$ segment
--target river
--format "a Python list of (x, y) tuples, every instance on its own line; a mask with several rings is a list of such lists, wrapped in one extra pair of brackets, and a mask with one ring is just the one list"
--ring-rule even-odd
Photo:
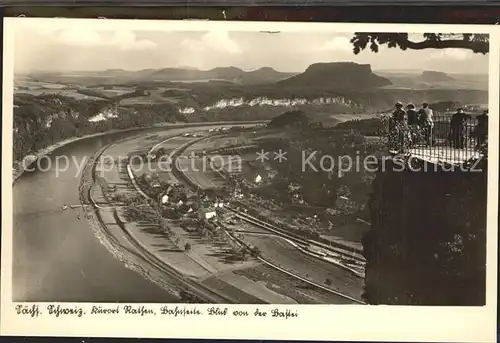
[[(54, 165), (46, 172), (37, 171), (24, 173), (13, 187), (13, 267), (12, 282), (13, 301), (110, 302), (171, 302), (175, 300), (170, 294), (132, 270), (127, 269), (123, 263), (113, 257), (95, 237), (81, 209), (73, 209), (62, 210), (62, 205), (79, 204), (78, 188), (80, 177), (77, 165), (71, 162), (69, 169), (56, 175)], [(103, 146), (133, 133), (123, 133), (82, 140), (59, 148), (50, 155), (52, 162), (56, 155), (74, 156), (76, 161), (81, 161)], [(41, 163), (42, 168), (48, 167), (48, 163)]]

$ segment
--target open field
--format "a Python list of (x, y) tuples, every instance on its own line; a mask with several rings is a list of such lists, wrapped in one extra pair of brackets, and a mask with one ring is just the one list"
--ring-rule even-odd
[(95, 100), (101, 100), (103, 99), (95, 96), (85, 95), (72, 90), (59, 90), (51, 89), (31, 89), (29, 90), (16, 90), (15, 93), (20, 94), (27, 94), (36, 96), (41, 95), (51, 95), (51, 94), (74, 98), (78, 100), (80, 99)]
[(114, 97), (129, 93), (130, 93), (134, 91), (134, 88), (118, 88), (110, 89), (98, 88), (93, 89), (101, 93), (106, 96), (110, 97)]
[[(248, 294), (271, 304), (295, 304), (298, 302), (292, 298), (279, 293), (272, 288), (267, 286), (267, 282), (264, 280), (259, 281), (248, 278), (237, 272), (241, 270), (243, 274), (247, 270), (251, 270), (258, 267), (250, 268), (233, 271), (227, 272), (217, 276), (218, 279), (234, 286)], [(264, 265), (259, 265), (260, 267)]]
[(21, 87), (30, 89), (42, 89), (40, 88), (49, 89), (56, 89), (54, 90), (61, 89), (67, 87), (66, 85), (58, 83), (54, 83), (38, 81), (30, 80), (16, 80), (18, 79), (14, 80), (14, 86), (17, 87)]
[(249, 294), (230, 284), (216, 277), (211, 277), (203, 281), (204, 285), (209, 287), (212, 289), (216, 289), (223, 293), (228, 295), (233, 299), (237, 300), (237, 303), (242, 304), (261, 304), (266, 303), (258, 298)]
[(170, 184), (180, 184), (179, 180), (171, 173), (172, 167), (169, 163), (165, 162), (159, 164), (155, 162), (150, 162), (143, 165), (137, 165), (131, 166), (132, 171), (136, 177), (141, 177), (145, 173), (157, 173), (160, 182), (166, 182)]
[(156, 150), (160, 148), (162, 148), (169, 152), (173, 150), (179, 146), (187, 143), (193, 139), (192, 137), (177, 136), (169, 139), (163, 142), (156, 147)]
[(233, 273), (243, 276), (256, 282), (265, 282), (267, 288), (275, 292), (292, 299), (301, 304), (352, 304), (352, 301), (312, 286), (302, 281), (274, 269), (266, 265), (260, 265), (259, 267), (238, 270)]
[(202, 189), (216, 189), (225, 185), (225, 181), (219, 173), (215, 169), (210, 166), (210, 162), (208, 162), (206, 157), (204, 158), (177, 158), (177, 166), (191, 182), (197, 185)]
[[(353, 297), (360, 299), (363, 285), (362, 279), (353, 275), (349, 272), (335, 265), (307, 255), (300, 252), (293, 246), (285, 240), (274, 236), (268, 236), (245, 234), (243, 236), (244, 241), (259, 248), (262, 254), (262, 257), (282, 268), (307, 279)], [(327, 279), (331, 279), (331, 285), (326, 284)]]
[(160, 233), (150, 225), (146, 224), (141, 224), (133, 222), (130, 222), (126, 224), (129, 230), (137, 240), (141, 242), (147, 249), (173, 268), (184, 274), (192, 277), (203, 278), (210, 275), (210, 271), (201, 264), (191, 258), (181, 249), (176, 246), (166, 234)]
[(190, 145), (183, 150), (182, 155), (189, 156), (194, 153), (194, 154), (198, 154), (204, 152), (208, 152), (215, 149), (219, 149), (223, 147), (231, 145), (231, 141), (233, 140), (232, 135), (228, 134), (223, 136), (213, 135), (217, 133), (208, 133), (206, 132), (201, 134), (210, 135), (205, 138), (198, 141), (191, 145)]

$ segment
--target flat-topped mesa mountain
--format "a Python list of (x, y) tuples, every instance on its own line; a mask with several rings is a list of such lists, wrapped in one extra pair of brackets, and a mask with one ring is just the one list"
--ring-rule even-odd
[(278, 82), (279, 85), (286, 87), (300, 87), (327, 88), (331, 90), (368, 90), (393, 84), (389, 79), (373, 74), (370, 64), (359, 64), (352, 62), (334, 62), (332, 63), (318, 63), (310, 65), (303, 73)]
[(454, 78), (450, 76), (443, 72), (435, 71), (423, 71), (421, 75), (416, 78), (420, 81), (427, 82), (440, 82), (456, 80)]

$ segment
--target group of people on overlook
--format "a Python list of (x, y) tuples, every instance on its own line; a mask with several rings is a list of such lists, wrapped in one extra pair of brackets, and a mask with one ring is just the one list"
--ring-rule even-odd
[[(434, 119), (434, 113), (427, 103), (423, 103), (421, 109), (417, 110), (415, 106), (411, 103), (407, 105), (405, 111), (403, 103), (398, 101), (395, 105), (395, 110), (390, 118), (389, 133), (389, 143), (392, 147), (398, 146), (401, 152), (418, 143), (422, 143), (429, 148), (435, 144), (435, 138), (433, 133), (435, 124)], [(458, 108), (455, 114), (452, 115), (449, 124), (449, 130), (447, 140), (450, 146), (457, 149), (463, 149), (466, 147), (467, 137), (476, 137), (476, 148), (480, 148), (486, 141), (488, 128), (488, 110), (484, 110), (482, 114), (476, 117), (477, 122), (472, 133), (471, 127), (467, 125), (472, 117), (464, 112), (464, 108)]]

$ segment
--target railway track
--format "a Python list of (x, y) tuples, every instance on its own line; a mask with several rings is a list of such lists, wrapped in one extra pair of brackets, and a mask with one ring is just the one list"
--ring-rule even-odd
[[(220, 304), (227, 303), (238, 303), (233, 299), (220, 294), (212, 290), (208, 287), (190, 278), (185, 276), (167, 264), (152, 253), (139, 242), (126, 228), (124, 224), (119, 217), (115, 208), (114, 213), (115, 219), (127, 242), (133, 246), (141, 254), (135, 254), (137, 258), (139, 256), (149, 267), (161, 272), (167, 278), (172, 278), (177, 285), (176, 289), (186, 289), (194, 295), (210, 303), (216, 303)], [(100, 215), (98, 206), (93, 201), (89, 194), (87, 194), (87, 202), (91, 202), (95, 209), (97, 218), (104, 232), (111, 237), (114, 242), (119, 244), (107, 228)], [(95, 160), (91, 170), (92, 183), (95, 182), (95, 163), (101, 155), (106, 149), (103, 149)], [(129, 176), (121, 170), (125, 166), (118, 166), (118, 171)], [(137, 192), (136, 188), (130, 187), (129, 190)]]
[[(299, 280), (322, 290), (336, 295), (340, 297), (351, 301), (355, 303), (362, 304), (367, 304), (360, 300), (345, 294), (324, 286), (312, 281), (298, 275), (290, 271), (280, 267), (269, 261), (260, 256), (256, 258), (266, 265)], [(242, 245), (249, 247), (245, 242), (237, 238), (228, 232), (226, 232), (232, 239), (236, 241)]]
[[(295, 235), (290, 235), (280, 230), (278, 230), (270, 224), (252, 217), (246, 214), (240, 212), (235, 209), (226, 206), (224, 209), (232, 212), (243, 220), (251, 224), (262, 228), (272, 232), (279, 236), (286, 238), (293, 242), (307, 246), (313, 245), (310, 240), (304, 239)], [(314, 282), (300, 276), (292, 272), (275, 265), (271, 262), (266, 260), (262, 257), (258, 257), (258, 260), (267, 265), (277, 270), (313, 286), (359, 304), (366, 304), (362, 301)], [(200, 187), (195, 183), (177, 167), (176, 158), (182, 155), (183, 151), (188, 147), (200, 140), (194, 140), (176, 149), (174, 153), (171, 154), (173, 163), (172, 171), (176, 177), (185, 182), (188, 187), (194, 190)], [(359, 262), (364, 262), (363, 256), (354, 256), (348, 252), (332, 247), (327, 247), (332, 251), (336, 252), (338, 254), (352, 258)], [(235, 237), (226, 231), (227, 234), (234, 240), (246, 246), (246, 243)], [(353, 271), (348, 268), (345, 268), (351, 272)], [(353, 274), (359, 277), (355, 272)]]
[(245, 213), (233, 208), (229, 206), (226, 206), (225, 209), (233, 213), (241, 219), (248, 223), (259, 227), (265, 229), (290, 240), (296, 243), (301, 244), (307, 246), (313, 245), (333, 252), (337, 254), (351, 258), (359, 262), (365, 262), (364, 258), (361, 255), (347, 251), (347, 250), (324, 244), (311, 240), (300, 237), (300, 236), (285, 232), (271, 224), (265, 222), (259, 219), (253, 217)]

